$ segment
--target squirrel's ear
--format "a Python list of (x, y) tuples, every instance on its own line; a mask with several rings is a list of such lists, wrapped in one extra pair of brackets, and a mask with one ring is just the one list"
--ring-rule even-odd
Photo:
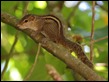
[(35, 18), (36, 17), (32, 15), (29, 17), (30, 20), (34, 20)]

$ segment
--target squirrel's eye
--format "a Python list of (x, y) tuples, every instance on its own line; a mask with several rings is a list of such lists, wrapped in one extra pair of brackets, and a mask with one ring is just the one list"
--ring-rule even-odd
[(25, 21), (24, 19), (24, 22), (28, 22), (27, 18)]

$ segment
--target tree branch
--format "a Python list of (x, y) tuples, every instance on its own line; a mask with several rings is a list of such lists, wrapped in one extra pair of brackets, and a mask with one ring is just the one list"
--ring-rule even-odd
[(38, 57), (40, 52), (41, 46), (40, 42), (38, 45), (38, 50), (36, 54), (35, 60), (32, 66), (24, 80), (24, 81), (28, 80), (28, 79), (31, 75), (32, 74), (34, 69), (37, 62)]
[[(52, 54), (64, 62), (68, 67), (72, 69), (78, 73), (86, 79), (90, 81), (104, 81), (105, 79), (96, 74), (93, 70), (83, 63), (78, 59), (74, 58), (70, 53), (68, 50), (69, 49), (67, 49), (62, 46), (56, 46), (58, 45), (49, 40), (46, 41), (46, 43), (43, 43), (44, 38), (45, 40), (44, 36), (43, 36), (40, 34), (35, 36), (35, 37), (31, 35), (32, 33), (33, 32), (27, 29), (25, 30), (21, 30), (22, 31), (31, 37), (35, 42), (39, 42), (41, 43), (43, 48), (44, 48)], [(21, 29), (19, 29), (16, 27), (17, 19), (6, 13), (1, 13), (1, 21), (14, 27), (19, 30)], [(9, 20), (4, 20), (4, 19), (8, 19)], [(7, 21), (10, 20), (12, 21)], [(8, 18), (5, 18), (6, 17)], [(13, 22), (14, 21), (16, 22)]]
[(73, 10), (68, 17), (67, 19), (68, 23), (73, 15), (74, 16), (76, 10), (81, 2), (80, 0), (76, 5), (77, 6), (74, 6)]
[(18, 31), (15, 36), (15, 39), (12, 46), (8, 55), (8, 59), (7, 57), (6, 62), (3, 70), (1, 74), (1, 78), (3, 78), (3, 76), (8, 66), (8, 65), (10, 58), (14, 55), (12, 53), (16, 44), (18, 40)]
[(23, 1), (24, 6), (23, 11), (23, 16), (25, 16), (27, 12), (27, 8), (29, 3), (29, 1)]
[(64, 3), (64, 1), (57, 1), (59, 2), (53, 1), (45, 1), (47, 2), (47, 6), (50, 12), (60, 12), (62, 10)]
[(96, 2), (95, 4), (99, 6), (100, 8), (108, 13), (108, 9), (103, 6), (100, 5)]
[(74, 16), (76, 11), (78, 7), (81, 2), (80, 0), (73, 9), (73, 10), (69, 15), (67, 19), (67, 23), (69, 27), (71, 27), (70, 23), (70, 19)]
[[(92, 24), (91, 33), (91, 37), (90, 38), (92, 43), (93, 41), (94, 33), (94, 22), (95, 12), (94, 7), (95, 9), (95, 1), (92, 1)], [(93, 43), (90, 45), (90, 60), (93, 61)]]
[(108, 39), (108, 36), (107, 36), (100, 38), (92, 41), (90, 44), (98, 42), (105, 39)]

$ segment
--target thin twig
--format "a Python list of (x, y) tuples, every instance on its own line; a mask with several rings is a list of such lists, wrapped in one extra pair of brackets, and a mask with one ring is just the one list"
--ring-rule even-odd
[(46, 1), (47, 5), (47, 9), (50, 11), (48, 12), (52, 12), (51, 13), (55, 11), (56, 12), (60, 12), (62, 10), (64, 3), (64, 1), (57, 1), (59, 2), (53, 1)]
[[(93, 41), (94, 33), (94, 22), (95, 10), (94, 11), (95, 5), (95, 1), (92, 1), (92, 24), (91, 33), (91, 37), (90, 38), (92, 43)], [(93, 58), (93, 43), (90, 45), (90, 59), (92, 62)]]
[(96, 40), (94, 40), (89, 44), (92, 44), (96, 42), (99, 42), (100, 41), (108, 38), (108, 36), (106, 36), (101, 38), (100, 38)]
[(34, 69), (37, 62), (38, 57), (40, 52), (41, 44), (39, 42), (38, 46), (38, 50), (36, 54), (35, 60), (31, 68), (26, 77), (25, 79), (24, 77), (24, 81), (28, 79), (31, 75), (32, 74)]
[(14, 12), (17, 10), (20, 3), (20, 1), (17, 1), (16, 5), (13, 7)]
[[(13, 54), (12, 53), (16, 44), (18, 40), (19, 31), (16, 32), (18, 33), (16, 33), (14, 42), (8, 55), (8, 58), (6, 59), (6, 63), (3, 70), (1, 74), (1, 78), (2, 78), (8, 66), (9, 61)], [(26, 13), (28, 2), (25, 2), (23, 14), (24, 16)]]
[(50, 8), (49, 1), (46, 1), (47, 5), (47, 8), (50, 13)]
[(71, 17), (73, 17), (75, 14), (76, 10), (81, 2), (80, 0), (73, 9), (73, 10), (70, 14), (67, 19), (68, 25), (70, 25), (70, 22), (69, 24)]
[(100, 8), (108, 13), (108, 9), (107, 9), (103, 6), (100, 5), (96, 2), (95, 4), (99, 6)]
[(8, 55), (8, 58), (6, 59), (6, 63), (3, 70), (1, 74), (1, 78), (3, 78), (3, 76), (8, 66), (9, 61), (13, 54), (12, 53), (16, 44), (18, 40), (18, 32), (19, 34), (18, 30), (15, 36), (15, 39), (13, 44)]
[(24, 3), (23, 15), (24, 17), (26, 15), (27, 11), (27, 6), (28, 8), (29, 1), (23, 1)]
[[(92, 42), (88, 43), (91, 45), (93, 43), (93, 44), (100, 41), (108, 38), (108, 36), (106, 36), (101, 38), (100, 38), (92, 41)], [(84, 46), (88, 44), (86, 44), (81, 45)]]
[(61, 11), (63, 7), (64, 3), (64, 1), (59, 1), (58, 4), (58, 8), (59, 10), (57, 11)]

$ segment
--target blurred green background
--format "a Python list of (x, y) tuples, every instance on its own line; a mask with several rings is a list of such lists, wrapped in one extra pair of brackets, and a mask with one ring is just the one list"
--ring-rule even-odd
[[(18, 36), (18, 40), (15, 46), (13, 53), (12, 52), (13, 56), (10, 59), (5, 73), (4, 74), (3, 78), (0, 79), (4, 81), (13, 80), (23, 80), (27, 74), (29, 70), (34, 62), (35, 56), (37, 52), (37, 44), (32, 39), (22, 32), (20, 32)], [(41, 48), (37, 63), (34, 70), (32, 74), (28, 80), (36, 80), (41, 81), (39, 80), (47, 81), (47, 80), (51, 81), (53, 80), (51, 76), (47, 73), (47, 70), (45, 66), (46, 64), (50, 64), (55, 67), (55, 68), (60, 75), (62, 76), (63, 80), (67, 81), (75, 81), (74, 74), (70, 69), (66, 68), (66, 65), (61, 61), (55, 57), (47, 51), (45, 49)], [(70, 21), (71, 31), (68, 32), (72, 35), (75, 34), (79, 34), (84, 37), (84, 43), (85, 43), (87, 47), (86, 49), (88, 57), (89, 55), (89, 49), (90, 37), (92, 22), (92, 2), (86, 1), (81, 1), (76, 10), (74, 16), (72, 16)], [(108, 39), (105, 39), (94, 43), (94, 60), (95, 70), (98, 74), (106, 79), (108, 79)], [(108, 2), (106, 1), (99, 1), (95, 2), (97, 3), (95, 7), (95, 19), (94, 38), (95, 40), (100, 38), (108, 36)], [(11, 48), (14, 41), (17, 30), (11, 26), (2, 22), (1, 23), (1, 72), (3, 71), (5, 63)], [(21, 19), (22, 18), (24, 6), (25, 2), (21, 1), (1, 1), (1, 10), (10, 14), (16, 17), (17, 19)], [(47, 2), (45, 1), (30, 1), (28, 4), (27, 9), (28, 13), (39, 15), (49, 14), (50, 12), (47, 6)], [(73, 10), (78, 2), (79, 1), (64, 1), (64, 3), (62, 9), (59, 13), (62, 15), (63, 19), (67, 21), (67, 19), (70, 14)], [(59, 3), (56, 1), (50, 3), (55, 3)]]

